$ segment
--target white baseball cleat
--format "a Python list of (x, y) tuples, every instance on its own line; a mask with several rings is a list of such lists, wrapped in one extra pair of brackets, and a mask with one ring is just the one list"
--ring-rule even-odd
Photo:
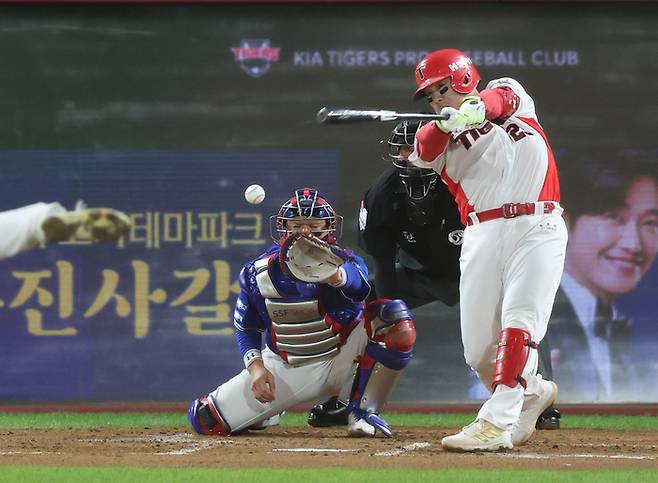
[(375, 427), (370, 424), (363, 418), (357, 419), (353, 412), (348, 413), (348, 423), (347, 432), (348, 436), (353, 437), (374, 437), (376, 432)]
[(77, 201), (75, 211), (66, 211), (52, 215), (45, 219), (41, 226), (47, 241), (54, 242), (81, 240), (116, 241), (129, 231), (131, 225), (130, 218), (123, 212), (109, 208), (87, 208), (83, 201)]
[(539, 377), (538, 394), (526, 394), (524, 397), (523, 407), (518, 421), (512, 432), (512, 443), (516, 446), (522, 445), (529, 440), (535, 430), (537, 419), (549, 406), (555, 402), (558, 392), (558, 387), (554, 382), (542, 380), (540, 375)]
[(446, 437), (442, 439), (442, 446), (445, 451), (470, 452), (475, 451), (496, 451), (513, 448), (510, 431), (502, 429), (483, 419), (476, 419), (473, 423), (463, 428), (458, 434)]

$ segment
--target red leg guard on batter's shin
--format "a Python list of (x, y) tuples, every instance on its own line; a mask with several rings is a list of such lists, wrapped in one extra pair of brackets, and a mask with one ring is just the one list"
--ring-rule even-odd
[(525, 330), (517, 328), (507, 328), (500, 331), (493, 378), (492, 389), (494, 391), (499, 384), (503, 384), (511, 388), (515, 388), (520, 383), (525, 389), (527, 384), (522, 375), (523, 370), (528, 360), (530, 348), (537, 349), (537, 344), (531, 341), (531, 337), (529, 332)]

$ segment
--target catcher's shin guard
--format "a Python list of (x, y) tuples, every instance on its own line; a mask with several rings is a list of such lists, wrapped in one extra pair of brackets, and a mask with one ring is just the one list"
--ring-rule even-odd
[(528, 360), (530, 348), (536, 349), (538, 344), (531, 341), (531, 337), (529, 332), (523, 329), (517, 328), (507, 328), (500, 331), (493, 378), (492, 389), (494, 391), (499, 384), (505, 385), (511, 388), (515, 388), (519, 384), (526, 388), (526, 381), (522, 376), (523, 371)]
[[(350, 398), (350, 409), (357, 418), (363, 417), (387, 436), (393, 436), (387, 424), (382, 420), (370, 422), (367, 415), (376, 415), (386, 403), (402, 372), (411, 359), (416, 336), (414, 324), (409, 310), (402, 300), (386, 300), (380, 299), (369, 303), (366, 309), (366, 326), (370, 339), (364, 355), (360, 356), (356, 382)], [(386, 427), (380, 427), (379, 421)]]
[(190, 406), (187, 414), (188, 420), (193, 428), (198, 434), (207, 435), (217, 435), (226, 436), (232, 433), (229, 425), (224, 419), (212, 400), (208, 395), (204, 397), (194, 400)]

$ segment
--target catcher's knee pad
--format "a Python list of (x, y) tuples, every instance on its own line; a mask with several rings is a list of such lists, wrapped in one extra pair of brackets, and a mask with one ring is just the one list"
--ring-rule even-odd
[(412, 352), (416, 337), (415, 327), (409, 310), (403, 301), (379, 299), (367, 304), (366, 326), (370, 339), (366, 347), (365, 354), (359, 357), (358, 378), (351, 394), (351, 404), (371, 413), (377, 413), (387, 401), (401, 374), (412, 358)]
[(519, 383), (525, 388), (527, 384), (525, 380), (522, 376), (523, 370), (529, 358), (529, 352), (531, 348), (536, 349), (538, 344), (531, 341), (531, 337), (529, 332), (523, 329), (517, 328), (508, 328), (501, 330), (499, 335), (492, 386), (493, 391), (499, 384), (503, 384), (511, 388), (515, 388)]
[(411, 313), (404, 301), (398, 299), (394, 300), (384, 299), (377, 299), (367, 304), (366, 309), (366, 328), (370, 340), (384, 344), (386, 348), (406, 352), (412, 350), (416, 339), (416, 332)]
[(219, 410), (209, 396), (204, 397), (194, 400), (190, 406), (187, 414), (188, 420), (193, 428), (198, 434), (207, 435), (219, 435), (226, 436), (231, 433), (231, 429), (229, 425), (222, 416)]

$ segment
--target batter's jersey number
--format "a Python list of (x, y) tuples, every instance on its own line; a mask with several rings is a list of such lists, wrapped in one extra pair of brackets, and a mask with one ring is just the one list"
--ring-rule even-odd
[(509, 136), (516, 142), (517, 142), (529, 135), (532, 135), (533, 133), (522, 130), (517, 124), (511, 123), (505, 129)]
[[(456, 137), (454, 142), (461, 142), (465, 149), (470, 149), (475, 141), (476, 142), (480, 137), (489, 133), (493, 128), (493, 124), (490, 122), (486, 122), (483, 126), (465, 131)], [(504, 128), (513, 141), (517, 142), (528, 136), (533, 134), (532, 132), (524, 131), (518, 124), (511, 123)]]

